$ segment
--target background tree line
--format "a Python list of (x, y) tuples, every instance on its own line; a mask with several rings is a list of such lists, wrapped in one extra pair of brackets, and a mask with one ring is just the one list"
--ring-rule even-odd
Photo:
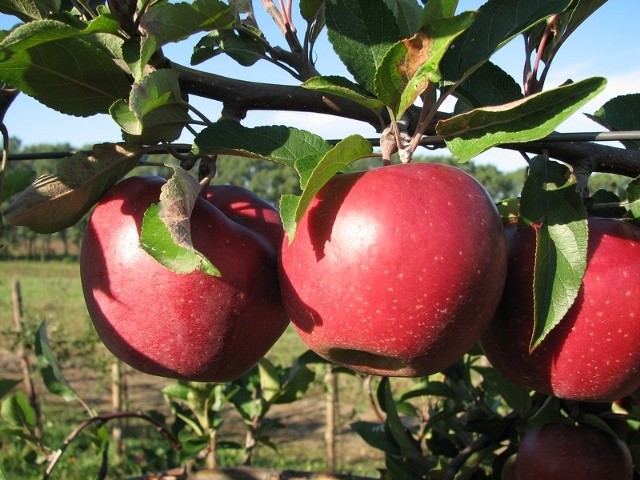
[[(300, 188), (296, 174), (290, 167), (262, 160), (231, 156), (224, 156), (217, 159), (217, 173), (213, 183), (239, 185), (251, 190), (276, 206), (282, 193), (300, 194)], [(83, 221), (56, 234), (40, 235), (24, 227), (5, 225), (0, 248), (0, 260), (21, 258), (45, 260), (54, 258), (73, 259), (77, 258), (80, 242), (87, 221)], [(457, 166), (476, 178), (496, 201), (519, 196), (526, 174), (525, 168), (504, 172), (492, 165), (469, 162), (461, 164), (450, 156), (424, 156), (415, 158), (414, 161), (438, 162)], [(51, 158), (28, 160), (14, 160), (9, 162), (7, 174), (21, 174), (32, 179), (49, 172), (55, 172), (57, 159)], [(68, 143), (24, 145), (20, 139), (12, 137), (10, 148), (11, 153), (32, 154), (55, 152), (68, 152), (79, 150)], [(161, 154), (147, 157), (146, 162), (132, 174), (149, 174), (168, 177), (172, 170), (164, 166), (178, 162), (171, 154)], [(629, 179), (623, 176), (608, 174), (593, 174), (589, 180), (592, 193), (601, 188), (616, 191), (622, 196)], [(380, 164), (380, 159), (362, 159), (353, 165), (355, 169), (368, 169)], [(90, 145), (80, 149), (91, 149)]]

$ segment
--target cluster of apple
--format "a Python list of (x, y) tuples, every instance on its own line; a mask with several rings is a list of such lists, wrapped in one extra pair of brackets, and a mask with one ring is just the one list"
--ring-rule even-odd
[(503, 228), (492, 201), (476, 180), (455, 167), (430, 164), (393, 165), (366, 172), (337, 175), (318, 193), (299, 224), (294, 240), (286, 238), (276, 209), (252, 193), (239, 187), (210, 186), (206, 196), (197, 199), (191, 217), (192, 245), (221, 271), (219, 278), (197, 271), (181, 275), (163, 267), (139, 246), (141, 222), (148, 207), (159, 200), (163, 179), (134, 176), (119, 183), (96, 205), (84, 237), (81, 256), (81, 278), (88, 310), (101, 339), (112, 353), (138, 370), (155, 375), (198, 381), (228, 381), (241, 375), (269, 350), (291, 320), (307, 345), (325, 358), (365, 373), (398, 376), (423, 376), (449, 367), (475, 344), (491, 320), (502, 293), (506, 271), (506, 251)]
[(324, 358), (364, 373), (394, 376), (424, 376), (447, 368), (479, 341), (491, 364), (513, 382), (558, 397), (576, 400), (610, 402), (628, 395), (640, 386), (640, 283), (635, 279), (640, 268), (640, 228), (614, 219), (589, 219), (588, 265), (579, 297), (566, 316), (533, 353), (528, 352), (533, 320), (532, 284), (535, 249), (534, 229), (518, 231), (513, 225), (504, 228), (490, 197), (477, 181), (456, 167), (425, 163), (389, 166), (368, 171), (337, 175), (320, 190), (299, 223), (294, 240), (285, 237), (277, 210), (253, 193), (236, 186), (212, 186), (196, 201), (191, 220), (193, 245), (223, 273), (219, 278), (198, 272), (179, 275), (159, 265), (139, 247), (139, 229), (146, 209), (158, 200), (163, 179), (137, 176), (120, 182), (99, 203), (93, 213), (82, 245), (81, 276), (88, 310), (101, 338), (113, 353), (136, 368), (152, 374), (191, 380), (224, 381), (241, 375), (266, 353), (291, 321), (306, 344)]
[[(242, 375), (270, 349), (291, 321), (304, 342), (321, 357), (363, 373), (390, 376), (424, 376), (446, 369), (479, 342), (492, 366), (514, 383), (565, 399), (609, 403), (640, 389), (640, 281), (640, 228), (612, 219), (589, 219), (588, 265), (578, 299), (563, 320), (531, 354), (529, 348), (533, 322), (534, 231), (504, 227), (491, 198), (475, 179), (454, 166), (420, 163), (383, 167), (369, 171), (336, 175), (319, 191), (299, 223), (293, 240), (285, 237), (278, 213), (271, 205), (243, 188), (214, 186), (196, 202), (191, 219), (193, 245), (222, 272), (219, 278), (196, 271), (181, 275), (165, 269), (139, 247), (139, 230), (145, 210), (158, 200), (163, 179), (136, 176), (120, 182), (100, 202), (93, 213), (82, 246), (81, 277), (89, 313), (103, 342), (117, 356), (140, 371), (173, 378), (200, 381), (229, 381)], [(516, 479), (541, 478), (522, 473), (513, 473)], [(519, 462), (526, 465), (526, 449)], [(524, 465), (517, 472), (534, 471)]]

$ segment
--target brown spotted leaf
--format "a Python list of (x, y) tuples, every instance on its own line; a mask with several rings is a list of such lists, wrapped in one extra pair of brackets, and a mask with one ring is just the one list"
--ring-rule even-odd
[(130, 150), (121, 144), (101, 144), (96, 146), (89, 152), (79, 152), (60, 160), (57, 173), (43, 175), (37, 178), (30, 186), (15, 197), (4, 213), (7, 221), (14, 225), (26, 226), (39, 233), (53, 233), (74, 225), (86, 214), (102, 195), (137, 164), (142, 152), (135, 150)]

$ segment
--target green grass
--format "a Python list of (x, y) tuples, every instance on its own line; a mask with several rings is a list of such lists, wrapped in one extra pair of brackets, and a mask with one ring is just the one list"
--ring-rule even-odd
[[(13, 351), (17, 339), (13, 331), (11, 292), (13, 281), (20, 281), (26, 331), (33, 334), (42, 321), (46, 321), (51, 345), (66, 377), (73, 380), (72, 385), (83, 395), (98, 398), (102, 396), (105, 409), (109, 409), (109, 365), (113, 358), (100, 342), (92, 326), (84, 304), (77, 263), (56, 261), (44, 262), (14, 261), (0, 261), (0, 353)], [(109, 478), (135, 476), (147, 471), (166, 468), (162, 461), (170, 445), (153, 429), (145, 424), (135, 428), (135, 432), (127, 435), (127, 453), (124, 461), (118, 464), (112, 452)], [(324, 450), (301, 447), (294, 432), (288, 433), (287, 427), (273, 436), (279, 450), (275, 453), (263, 445), (255, 451), (254, 466), (281, 469), (316, 471), (325, 469)], [(41, 395), (44, 424), (44, 436), (46, 444), (53, 448), (59, 446), (72, 429), (88, 416), (77, 402), (66, 403), (59, 398), (45, 392), (45, 388), (36, 376), (38, 390)], [(65, 454), (59, 463), (52, 478), (76, 479), (95, 478), (100, 459), (97, 450), (90, 442), (90, 433), (85, 433)], [(33, 450), (25, 449), (22, 442), (4, 438), (0, 430), (0, 464), (9, 478), (31, 479), (41, 478), (43, 470), (42, 458), (37, 462)], [(367, 409), (366, 396), (358, 379), (342, 375), (340, 397), (346, 403), (343, 409), (343, 427), (353, 418)], [(275, 364), (287, 366), (307, 349), (291, 326), (266, 356)], [(352, 473), (376, 476), (376, 467), (382, 466), (379, 452), (372, 451), (372, 462), (362, 464), (348, 463), (340, 467)], [(220, 466), (237, 466), (242, 454), (221, 451), (219, 457)], [(324, 393), (322, 371), (305, 398), (317, 398), (321, 401)], [(158, 397), (164, 381), (155, 379), (156, 390), (148, 394)], [(324, 421), (324, 411), (318, 411), (310, 421), (318, 423)], [(242, 427), (236, 427), (235, 441), (244, 442)], [(0, 378), (19, 378), (17, 371), (10, 375), (2, 371)], [(170, 414), (165, 403), (163, 413)], [(173, 383), (167, 379), (165, 384)]]

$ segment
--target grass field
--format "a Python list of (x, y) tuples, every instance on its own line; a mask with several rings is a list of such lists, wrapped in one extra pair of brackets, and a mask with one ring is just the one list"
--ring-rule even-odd
[[(16, 340), (13, 327), (11, 293), (12, 285), (16, 280), (20, 281), (25, 326), (28, 332), (33, 332), (45, 320), (51, 345), (69, 383), (89, 404), (103, 413), (110, 410), (110, 367), (114, 359), (100, 342), (92, 326), (84, 305), (77, 262), (41, 262), (7, 261), (0, 263), (0, 378), (19, 378), (18, 361), (14, 353)], [(303, 399), (292, 404), (275, 406), (270, 414), (286, 428), (271, 431), (272, 440), (278, 448), (276, 453), (262, 446), (256, 450), (253, 465), (282, 469), (321, 470), (326, 468), (324, 437), (324, 387), (321, 368), (312, 386)], [(361, 380), (347, 375), (340, 375), (340, 409), (337, 427), (338, 470), (356, 474), (377, 476), (376, 469), (383, 466), (381, 453), (369, 447), (349, 429), (349, 423), (356, 420), (373, 420)], [(45, 440), (51, 445), (59, 445), (72, 428), (87, 415), (76, 402), (67, 403), (47, 393), (39, 380), (37, 386), (43, 407)], [(157, 409), (168, 415), (169, 411), (160, 389), (173, 381), (141, 374), (125, 366), (128, 389), (129, 409)], [(135, 424), (129, 425), (135, 433), (127, 442), (126, 461), (115, 470), (124, 475), (139, 474), (147, 466), (141, 458), (147, 455), (157, 456), (167, 449), (167, 443), (149, 428), (143, 428)], [(92, 478), (100, 459), (86, 453), (89, 447), (86, 439), (65, 454), (53, 478)], [(0, 451), (0, 462), (9, 478), (41, 478), (43, 466), (28, 466), (24, 458), (24, 452), (11, 442), (1, 438), (5, 443)], [(275, 364), (286, 366), (307, 349), (290, 327), (267, 356)], [(220, 432), (220, 440), (243, 442), (244, 431), (239, 417), (228, 409), (225, 425)], [(224, 465), (236, 465), (240, 456), (222, 453), (218, 460)]]

